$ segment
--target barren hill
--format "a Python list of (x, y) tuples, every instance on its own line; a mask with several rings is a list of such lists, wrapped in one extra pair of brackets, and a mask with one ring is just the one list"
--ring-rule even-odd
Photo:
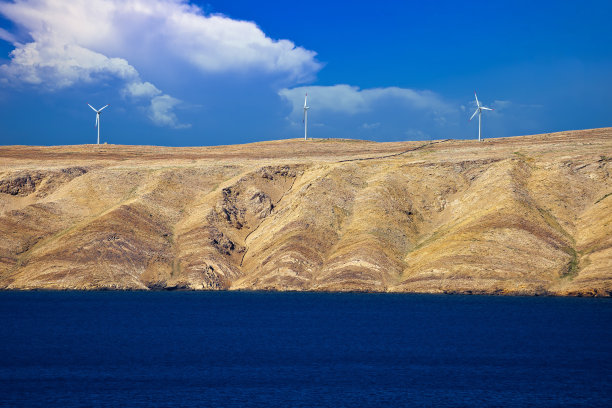
[(449, 140), (426, 142), (380, 143), (350, 140), (288, 140), (233, 146), (183, 148), (100, 145), (48, 147), (0, 146), (0, 287), (10, 289), (137, 289), (160, 288), (487, 293), (511, 294), (612, 295), (612, 128), (486, 140), (482, 142)]

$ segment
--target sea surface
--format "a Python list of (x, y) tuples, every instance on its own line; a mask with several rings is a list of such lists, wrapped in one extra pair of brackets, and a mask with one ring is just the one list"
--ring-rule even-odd
[(612, 406), (612, 299), (581, 298), (456, 296), (432, 295), (231, 292), (0, 292), (0, 406), (15, 407), (150, 407), (240, 407), (263, 406), (295, 407), (464, 406)]

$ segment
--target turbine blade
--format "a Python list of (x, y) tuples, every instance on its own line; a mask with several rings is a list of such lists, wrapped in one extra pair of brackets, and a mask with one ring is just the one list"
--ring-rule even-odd
[(104, 109), (109, 106), (108, 103), (107, 105), (101, 108), (100, 108), (98, 112), (100, 112)]
[(307, 92), (305, 96), (304, 108), (306, 109), (307, 107)]
[(475, 99), (478, 107), (480, 107), (480, 104), (477, 97), (476, 91), (474, 92), (475, 94)]
[(494, 109), (482, 106), (481, 105), (480, 109), (487, 110), (492, 110), (490, 111), (494, 110)]
[(95, 126), (93, 127), (97, 127), (98, 126), (99, 118), (99, 114), (97, 114), (96, 117)]
[(90, 108), (96, 112), (98, 111), (89, 104), (87, 104)]
[(471, 116), (469, 120), (471, 121), (474, 117), (479, 111), (479, 109), (476, 109), (472, 116)]

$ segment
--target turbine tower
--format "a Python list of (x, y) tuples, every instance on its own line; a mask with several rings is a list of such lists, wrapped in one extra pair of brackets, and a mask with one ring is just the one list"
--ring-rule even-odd
[(307, 93), (306, 93), (304, 105), (304, 115), (303, 119), (305, 127), (305, 140), (307, 140), (307, 112), (309, 108), (309, 106), (307, 106)]
[(478, 131), (479, 129), (478, 136), (478, 140), (481, 141), (481, 119), (482, 111), (485, 110), (495, 110), (490, 108), (482, 106), (479, 101), (477, 97), (476, 92), (474, 92), (477, 105), (477, 108), (473, 115), (471, 116), (470, 121), (473, 119), (476, 114), (478, 114), (479, 126)]
[(100, 115), (102, 110), (109, 106), (108, 104), (98, 110), (97, 110), (94, 108), (89, 104), (88, 105), (89, 107), (96, 112), (96, 117), (95, 128), (96, 126), (98, 131), (97, 134), (97, 144), (100, 144)]

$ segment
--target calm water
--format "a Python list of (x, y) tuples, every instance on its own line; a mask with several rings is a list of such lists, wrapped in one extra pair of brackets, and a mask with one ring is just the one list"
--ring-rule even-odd
[(0, 292), (0, 406), (238, 406), (474, 406), (544, 406), (559, 405), (612, 406), (612, 301), (607, 299), (349, 294), (276, 293), (115, 292), (42, 292), (22, 293)]

